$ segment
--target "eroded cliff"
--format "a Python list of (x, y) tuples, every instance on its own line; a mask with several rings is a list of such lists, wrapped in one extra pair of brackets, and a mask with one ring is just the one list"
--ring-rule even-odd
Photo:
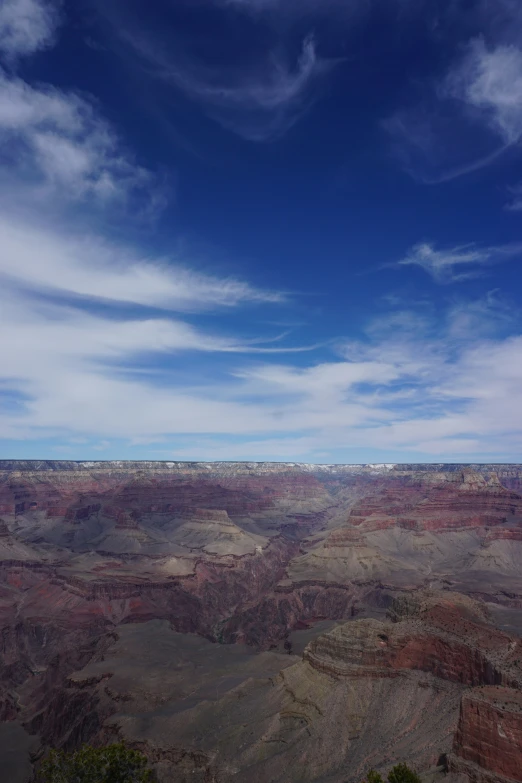
[[(522, 610), (522, 471), (519, 466), (428, 466), (410, 465), (328, 466), (251, 463), (5, 463), (0, 463), (0, 619), (1, 627), (0, 718), (21, 723), (47, 743), (70, 747), (84, 740), (104, 741), (115, 732), (145, 746), (165, 775), (172, 765), (190, 780), (234, 774), (237, 780), (283, 780), (286, 764), (306, 765), (306, 779), (356, 780), (367, 768), (406, 758), (426, 768), (452, 749), (463, 690), (488, 684), (520, 690)], [(165, 715), (151, 718), (151, 736), (141, 736), (132, 687), (116, 688), (118, 664), (91, 675), (80, 672), (111, 658), (116, 634), (138, 623), (146, 630), (151, 622), (165, 623), (164, 633), (198, 634), (212, 650), (248, 648), (279, 662), (267, 679), (252, 665), (252, 679), (191, 706), (172, 693)], [(284, 671), (279, 656), (326, 622), (346, 623), (311, 641), (301, 662), (286, 654)], [(421, 714), (430, 703), (439, 705), (440, 718)], [(176, 747), (162, 740), (166, 732), (178, 732)], [(480, 765), (464, 756), (455, 745), (451, 758)], [(471, 724), (461, 719), (460, 735), (465, 738)], [(231, 708), (230, 736), (222, 732)], [(209, 664), (208, 683), (220, 678)], [(195, 740), (201, 733), (214, 739), (202, 744)], [(487, 774), (507, 775), (508, 771), (491, 768)]]

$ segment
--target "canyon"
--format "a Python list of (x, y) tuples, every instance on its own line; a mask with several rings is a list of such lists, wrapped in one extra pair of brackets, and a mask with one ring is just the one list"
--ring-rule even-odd
[(96, 744), (122, 739), (147, 754), (160, 783), (287, 782), (358, 783), (371, 767), (384, 773), (399, 760), (412, 765), (427, 783), (440, 779), (481, 783), (522, 780), (522, 465), (306, 465), (284, 463), (81, 462), (0, 460), (0, 759), (11, 783), (29, 783), (48, 747), (74, 749), (84, 742)]

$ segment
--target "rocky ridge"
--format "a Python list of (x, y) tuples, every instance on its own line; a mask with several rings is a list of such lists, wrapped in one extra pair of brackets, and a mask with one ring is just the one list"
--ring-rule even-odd
[[(0, 462), (0, 610), (2, 665), (0, 676), (0, 714), (4, 720), (21, 722), (48, 743), (70, 746), (84, 739), (106, 738), (114, 727), (136, 743), (141, 741), (133, 719), (110, 725), (116, 704), (127, 703), (125, 688), (115, 701), (109, 680), (75, 682), (75, 673), (106, 656), (122, 626), (166, 622), (169, 633), (196, 634), (212, 642), (246, 645), (261, 655), (277, 656), (284, 642), (327, 621), (346, 623), (311, 641), (302, 659), (272, 677), (273, 696), (267, 697), (263, 686), (246, 686), (252, 714), (266, 715), (266, 737), (261, 741), (256, 726), (250, 739), (236, 726), (225, 765), (210, 763), (216, 748), (193, 746), (202, 721), (208, 728), (233, 697), (230, 691), (212, 709), (199, 705), (168, 728), (186, 739), (175, 749), (159, 741), (157, 717), (146, 747), (166, 769), (173, 753), (186, 761), (193, 752), (205, 774), (234, 774), (237, 780), (279, 780), (282, 746), (291, 745), (297, 766), (312, 731), (308, 771), (310, 781), (335, 774), (354, 781), (371, 761), (384, 767), (399, 747), (404, 758), (428, 767), (452, 749), (462, 691), (486, 685), (520, 691), (520, 643), (518, 635), (493, 625), (491, 607), (501, 607), (513, 627), (522, 608), (522, 467), (513, 465), (423, 465), (310, 466), (291, 463), (12, 463)], [(404, 691), (404, 743), (395, 736), (392, 711), (381, 717), (378, 699), (398, 700), (399, 687)], [(334, 733), (328, 714), (342, 714), (342, 697), (360, 705), (348, 722), (352, 728)], [(440, 698), (441, 722), (425, 723), (418, 706)], [(487, 770), (488, 759), (470, 760), (454, 748), (451, 757)], [(378, 752), (377, 722), (383, 718), (386, 751)], [(236, 764), (233, 749), (240, 737), (245, 749)], [(326, 754), (321, 749), (327, 732), (336, 739)], [(470, 736), (469, 721), (463, 721), (462, 737)], [(91, 717), (75, 722), (70, 711)], [(49, 703), (61, 719), (50, 719)], [(407, 715), (417, 716), (408, 730)], [(425, 703), (419, 693), (432, 694)], [(488, 774), (508, 775), (491, 768)]]
[(375, 619), (359, 620), (339, 627), (319, 637), (307, 647), (304, 656), (313, 667), (334, 675), (349, 676), (354, 673), (372, 677), (392, 677), (401, 672), (416, 670), (428, 672), (437, 677), (469, 686), (494, 684), (522, 690), (522, 639), (495, 629), (486, 621), (479, 604), (475, 604), (458, 594), (420, 594), (412, 601), (395, 600), (389, 614), (396, 621), (392, 624)]

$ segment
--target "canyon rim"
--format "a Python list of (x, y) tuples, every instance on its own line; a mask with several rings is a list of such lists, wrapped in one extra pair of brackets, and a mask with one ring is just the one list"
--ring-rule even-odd
[(370, 767), (384, 772), (400, 760), (412, 765), (426, 780), (521, 781), (522, 749), (522, 467), (518, 465), (403, 464), (317, 465), (289, 463), (69, 462), (4, 460), (0, 465), (0, 609), (2, 652), (0, 703), (2, 759), (13, 783), (29, 781), (46, 750), (122, 740), (146, 754), (159, 781), (260, 783), (294, 781), (341, 783), (361, 780)]

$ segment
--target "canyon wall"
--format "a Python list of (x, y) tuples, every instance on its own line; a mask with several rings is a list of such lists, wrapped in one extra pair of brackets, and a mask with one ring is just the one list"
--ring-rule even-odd
[[(486, 717), (474, 728), (470, 717), (478, 697), (465, 696), (457, 732), (459, 702), (466, 688), (471, 695), (478, 686), (506, 688), (518, 694), (522, 682), (520, 636), (512, 628), (522, 628), (522, 467), (514, 465), (298, 465), (293, 463), (0, 462), (0, 720), (21, 722), (47, 744), (71, 747), (83, 740), (108, 737), (106, 722), (122, 702), (107, 696), (105, 680), (79, 686), (70, 677), (102, 658), (124, 624), (166, 622), (173, 633), (196, 634), (214, 644), (244, 646), (262, 655), (278, 656), (296, 635), (328, 621), (345, 623), (310, 642), (297, 669), (298, 690), (305, 694), (320, 682), (322, 709), (337, 701), (327, 681), (370, 694), (367, 721), (377, 720), (379, 694), (393, 698), (399, 683), (408, 679), (410, 707), (415, 713), (416, 694), (424, 682), (435, 700), (440, 683), (445, 720), (428, 741), (426, 732), (405, 728), (404, 756), (426, 765), (448, 752), (453, 770), (482, 768), (484, 774), (513, 777), (513, 765), (496, 768), (470, 748), (480, 745), (480, 731), (488, 732)], [(326, 723), (314, 720), (320, 764), (310, 762), (310, 774), (329, 775), (335, 767), (347, 781), (363, 773), (372, 758), (382, 766), (393, 760), (393, 715), (389, 719), (387, 753), (378, 753), (378, 729), (367, 722), (359, 744), (339, 735), (342, 751), (331, 749), (332, 763), (318, 749)], [(290, 727), (298, 749), (306, 731), (297, 718), (288, 718), (282, 706), (269, 720)], [(287, 698), (292, 666), (277, 686), (280, 699)], [(261, 775), (280, 775), (269, 753)], [(254, 774), (246, 755), (238, 778)], [(149, 752), (174, 753), (149, 741)], [(213, 749), (199, 748), (200, 758), (211, 758)], [(486, 715), (483, 696), (475, 714)], [(504, 611), (506, 627), (494, 624)], [(509, 721), (509, 738), (519, 736)], [(264, 699), (254, 708), (268, 710)]]
[(461, 702), (459, 722), (455, 738), (453, 751), (449, 759), (450, 769), (454, 772), (466, 774), (474, 783), (483, 783), (504, 778), (517, 781), (522, 781), (521, 751), (522, 747), (522, 691), (496, 686), (486, 686), (473, 689), (464, 694)]

